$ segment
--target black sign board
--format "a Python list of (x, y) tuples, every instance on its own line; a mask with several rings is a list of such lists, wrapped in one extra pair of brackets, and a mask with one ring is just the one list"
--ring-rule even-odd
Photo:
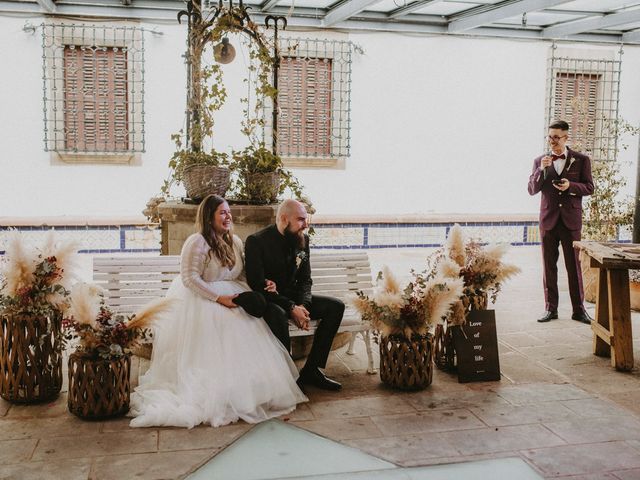
[(463, 383), (478, 381), (500, 381), (500, 373), (496, 327), (494, 310), (472, 310), (467, 315), (466, 324), (454, 330), (454, 343), (457, 360), (458, 382)]

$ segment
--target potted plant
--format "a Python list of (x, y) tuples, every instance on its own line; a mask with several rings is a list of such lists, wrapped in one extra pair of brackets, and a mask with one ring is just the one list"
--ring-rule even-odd
[[(168, 164), (172, 172), (171, 182), (182, 183), (189, 198), (198, 201), (210, 194), (225, 195), (230, 185), (230, 172), (228, 158), (228, 154), (211, 149), (207, 152), (196, 150), (183, 149), (180, 133), (172, 136), (177, 148)], [(171, 184), (166, 182), (162, 192), (168, 193)]]
[(431, 384), (433, 371), (433, 340), (432, 329), (447, 313), (452, 305), (459, 299), (463, 289), (462, 278), (445, 278), (439, 275), (429, 279), (421, 273), (412, 272), (412, 278), (403, 289), (386, 266), (378, 275), (377, 285), (370, 297), (359, 290), (354, 301), (355, 308), (361, 313), (363, 319), (370, 322), (380, 349), (380, 374), (382, 382), (392, 387), (404, 390), (416, 390), (423, 389)]
[[(585, 199), (585, 207), (583, 211), (583, 239), (601, 242), (617, 242), (619, 228), (631, 226), (633, 221), (634, 202), (628, 198), (621, 198), (620, 193), (625, 187), (627, 182), (620, 172), (620, 165), (618, 161), (619, 142), (623, 136), (634, 136), (640, 134), (640, 128), (634, 126), (622, 119), (611, 121), (605, 121), (606, 127), (614, 137), (616, 148), (606, 152), (612, 154), (611, 158), (592, 161), (592, 175), (595, 187), (593, 194)], [(595, 304), (598, 273), (597, 269), (591, 267), (589, 257), (581, 253), (580, 256), (585, 300)], [(629, 147), (626, 143), (619, 143), (623, 151)], [(633, 280), (638, 275), (632, 275), (630, 286), (634, 290)], [(640, 304), (640, 299), (634, 299), (633, 303)], [(577, 144), (575, 148), (580, 150), (581, 145)]]
[(440, 369), (452, 371), (456, 369), (456, 356), (453, 341), (453, 331), (466, 323), (467, 314), (473, 310), (486, 310), (489, 298), (494, 304), (504, 281), (521, 271), (516, 265), (504, 263), (502, 259), (509, 245), (501, 244), (484, 246), (478, 242), (465, 239), (461, 226), (457, 224), (451, 228), (444, 248), (436, 252), (428, 261), (431, 270), (430, 277), (441, 274), (448, 278), (462, 278), (464, 286), (462, 296), (452, 307), (442, 324), (437, 325), (435, 335), (435, 362)]
[(12, 402), (29, 403), (51, 400), (59, 394), (62, 384), (62, 351), (63, 343), (61, 325), (69, 285), (75, 266), (75, 243), (57, 243), (51, 232), (43, 248), (36, 250), (28, 249), (20, 232), (11, 232), (1, 276), (3, 280), (0, 286), (0, 397)]
[(70, 412), (81, 418), (89, 419), (106, 418), (124, 414), (129, 410), (131, 349), (138, 346), (149, 337), (151, 323), (169, 308), (170, 301), (163, 299), (152, 302), (139, 313), (126, 317), (111, 310), (105, 303), (102, 289), (95, 285), (84, 283), (77, 283), (70, 292), (68, 313), (63, 322), (65, 333), (65, 341), (75, 343), (75, 351), (69, 356), (68, 367), (68, 407)]

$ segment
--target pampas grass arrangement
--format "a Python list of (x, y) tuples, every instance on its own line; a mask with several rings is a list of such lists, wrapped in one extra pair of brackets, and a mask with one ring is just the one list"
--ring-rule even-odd
[(388, 268), (384, 266), (383, 271), (379, 273), (377, 285), (370, 297), (361, 291), (357, 292), (357, 296), (353, 301), (355, 307), (361, 314), (364, 320), (369, 321), (375, 331), (386, 337), (393, 335), (403, 336), (409, 339), (415, 335), (424, 336), (438, 322), (446, 315), (452, 304), (459, 300), (463, 289), (463, 282), (461, 278), (447, 278), (440, 276), (428, 279), (421, 273), (412, 272), (413, 279), (402, 289), (393, 274)]
[(494, 304), (501, 289), (502, 283), (520, 272), (520, 268), (515, 265), (505, 263), (502, 259), (508, 250), (509, 246), (504, 244), (499, 244), (484, 246), (477, 242), (466, 239), (460, 226), (456, 224), (451, 229), (444, 249), (437, 252), (428, 260), (431, 267), (431, 276), (438, 274), (448, 278), (462, 278), (464, 283), (463, 299), (452, 307), (447, 319), (448, 323), (452, 325), (460, 325), (465, 323), (466, 311), (479, 303), (484, 305), (489, 297)]
[(161, 315), (169, 310), (172, 304), (172, 299), (161, 299), (151, 302), (136, 314), (126, 317), (109, 309), (104, 300), (104, 291), (97, 285), (79, 282), (70, 290), (69, 305), (63, 324), (66, 333), (65, 337), (68, 342), (77, 341), (76, 352), (95, 358), (110, 359), (117, 358), (130, 353), (131, 349), (139, 346), (149, 338), (151, 324)]
[(20, 313), (30, 315), (50, 315), (64, 310), (69, 287), (76, 278), (78, 266), (77, 245), (73, 242), (62, 242), (57, 239), (53, 230), (48, 233), (43, 246), (39, 248), (28, 248), (24, 237), (18, 230), (13, 230), (10, 234), (4, 258), (0, 266), (0, 276), (2, 280), (0, 287), (0, 306), (6, 313)]

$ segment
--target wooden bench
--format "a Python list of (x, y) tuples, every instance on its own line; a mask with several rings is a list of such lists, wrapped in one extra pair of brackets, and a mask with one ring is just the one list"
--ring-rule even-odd
[[(150, 301), (165, 295), (172, 281), (180, 272), (180, 256), (125, 256), (96, 256), (93, 260), (93, 280), (106, 291), (105, 300), (108, 306), (115, 311), (125, 314), (134, 313)], [(370, 327), (360, 316), (350, 304), (349, 300), (356, 290), (362, 290), (369, 293), (372, 288), (371, 272), (367, 252), (352, 252), (323, 254), (314, 252), (311, 256), (313, 286), (312, 291), (316, 294), (333, 296), (344, 301), (346, 306), (345, 314), (339, 332), (348, 332), (352, 334), (347, 353), (353, 354), (356, 337), (360, 333), (365, 343), (368, 360), (367, 373), (375, 373), (372, 353)], [(299, 330), (295, 325), (290, 325), (290, 335), (294, 337), (314, 334), (317, 321), (312, 321), (310, 331)]]

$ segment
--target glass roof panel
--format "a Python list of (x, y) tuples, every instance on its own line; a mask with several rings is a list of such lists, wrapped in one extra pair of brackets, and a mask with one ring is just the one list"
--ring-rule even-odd
[(640, 2), (631, 2), (628, 0), (575, 0), (570, 2), (561, 4), (554, 7), (550, 7), (549, 10), (571, 10), (578, 11), (601, 12), (601, 13), (610, 12), (623, 7), (637, 4)]
[(297, 7), (314, 8), (319, 8), (323, 9), (328, 7), (336, 2), (336, 0), (282, 0), (277, 3), (277, 6), (285, 7), (289, 7), (294, 3), (294, 10), (296, 6)]
[(446, 15), (446, 16), (451, 15), (465, 11), (482, 4), (480, 3), (458, 2), (436, 2), (413, 12), (417, 14)]
[(378, 2), (367, 7), (365, 11), (388, 12), (404, 6), (411, 1), (401, 0), (382, 0)]
[[(582, 15), (575, 15), (560, 13), (534, 12), (529, 12), (526, 16), (526, 22), (527, 26), (549, 26), (558, 23), (577, 20), (585, 17)], [(506, 19), (502, 19), (496, 23), (512, 25), (522, 25), (522, 15), (518, 16), (512, 17)]]

